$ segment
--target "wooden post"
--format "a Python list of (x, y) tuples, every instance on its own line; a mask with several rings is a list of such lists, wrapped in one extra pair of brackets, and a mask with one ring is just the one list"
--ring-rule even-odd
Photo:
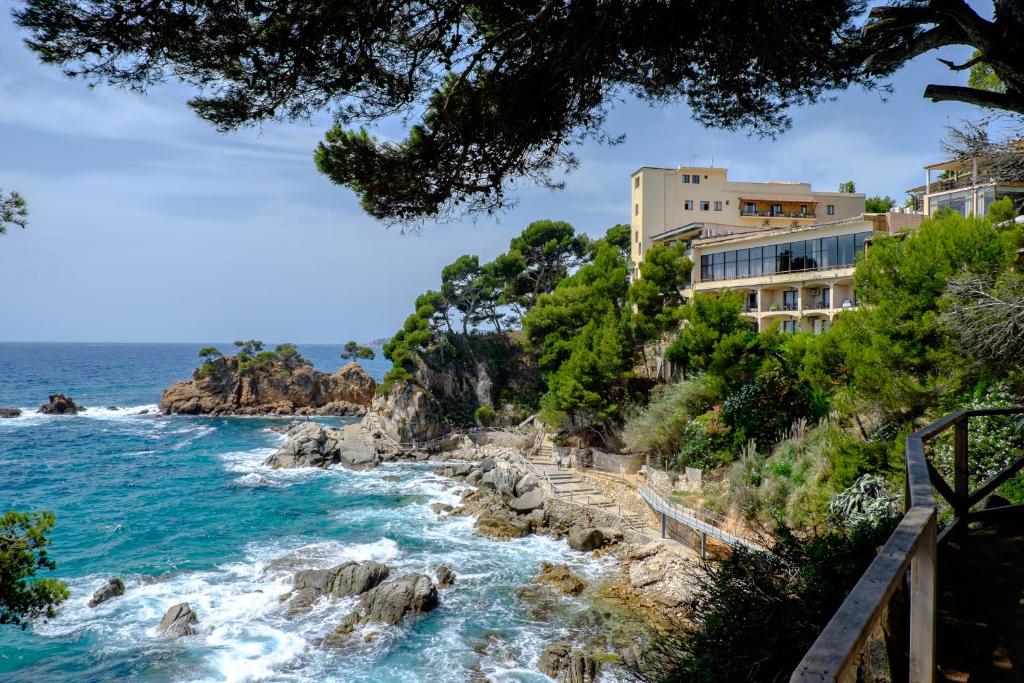
[(935, 679), (936, 589), (936, 518), (933, 514), (926, 527), (919, 542), (911, 563), (910, 574), (910, 664), (909, 680), (915, 683), (933, 683)]
[(954, 490), (955, 496), (954, 509), (960, 527), (963, 527), (957, 532), (966, 533), (967, 525), (969, 487), (968, 474), (968, 418), (964, 416), (954, 424)]
[(663, 511), (661, 514), (661, 536), (663, 539), (666, 538), (666, 516)]

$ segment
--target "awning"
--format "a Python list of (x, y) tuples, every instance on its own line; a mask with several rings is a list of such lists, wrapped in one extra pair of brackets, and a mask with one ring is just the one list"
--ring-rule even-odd
[(819, 202), (810, 196), (792, 195), (783, 196), (767, 194), (748, 194), (740, 197), (740, 202), (752, 201), (771, 202), (779, 203), (781, 202), (790, 203), (815, 204)]

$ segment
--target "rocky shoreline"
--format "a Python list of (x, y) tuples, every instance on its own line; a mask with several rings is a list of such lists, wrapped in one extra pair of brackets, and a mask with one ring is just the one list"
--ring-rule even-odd
[[(636, 649), (637, 635), (649, 627), (679, 622), (683, 615), (692, 563), (661, 543), (644, 538), (613, 514), (558, 499), (523, 462), (532, 438), (511, 433), (483, 433), (456, 437), (430, 450), (400, 450), (382, 432), (375, 420), (367, 420), (335, 429), (311, 422), (295, 423), (287, 430), (285, 443), (264, 462), (271, 467), (329, 467), (337, 465), (361, 471), (385, 462), (408, 461), (436, 463), (436, 473), (466, 486), (459, 505), (435, 504), (432, 508), (439, 518), (472, 517), (476, 535), (503, 541), (538, 534), (564, 540), (576, 550), (612, 559), (615, 567), (595, 589), (592, 621), (578, 639), (553, 643), (545, 651), (539, 664), (543, 672), (559, 681), (597, 681), (602, 667), (636, 660), (640, 654)], [(373, 622), (393, 623), (405, 615), (429, 611), (436, 602), (436, 587), (426, 575), (416, 575), (387, 590), (388, 598), (366, 593), (358, 608), (320, 643), (327, 647), (345, 643), (355, 629)], [(541, 565), (531, 585), (520, 591), (519, 598), (545, 603), (560, 595), (579, 595), (587, 585), (565, 565)], [(296, 578), (297, 596), (290, 600), (307, 601), (306, 581)], [(382, 606), (379, 601), (408, 603), (406, 610)], [(317, 574), (316, 584), (334, 582)]]

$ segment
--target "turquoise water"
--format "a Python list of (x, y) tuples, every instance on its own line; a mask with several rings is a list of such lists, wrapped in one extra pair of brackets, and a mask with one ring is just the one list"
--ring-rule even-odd
[[(58, 515), (51, 554), (73, 593), (57, 618), (24, 631), (0, 626), (0, 681), (251, 681), (462, 681), (480, 673), (492, 680), (526, 681), (547, 680), (536, 672), (536, 658), (545, 645), (566, 634), (586, 605), (577, 599), (562, 598), (554, 611), (539, 614), (514, 596), (544, 561), (569, 561), (579, 573), (595, 578), (608, 567), (545, 537), (498, 542), (474, 538), (471, 519), (437, 520), (428, 508), (432, 502), (456, 502), (463, 489), (435, 475), (429, 464), (395, 464), (362, 474), (339, 469), (271, 471), (260, 464), (283, 438), (269, 428), (286, 424), (286, 419), (170, 417), (138, 414), (144, 407), (154, 411), (163, 387), (190, 374), (199, 345), (0, 344), (0, 405), (29, 409), (21, 418), (0, 420), (0, 509), (50, 509)], [(392, 565), (394, 575), (415, 571), (431, 573), (445, 561), (459, 574), (455, 587), (442, 592), (440, 608), (425, 617), (377, 632), (341, 650), (322, 651), (311, 643), (331, 630), (353, 606), (353, 600), (320, 601), (310, 613), (291, 619), (282, 615), (279, 596), (288, 590), (293, 572), (280, 558), (296, 558), (305, 566), (331, 566), (347, 560), (375, 559)], [(167, 607), (185, 600), (199, 613), (201, 634), (174, 642), (158, 637), (154, 630)], [(37, 415), (33, 409), (59, 390), (90, 409), (75, 417)], [(128, 593), (92, 610), (85, 605), (94, 590), (114, 575), (124, 578)], [(341, 364), (334, 346), (299, 346), (320, 370), (335, 371)], [(386, 363), (370, 360), (366, 368), (379, 378)]]

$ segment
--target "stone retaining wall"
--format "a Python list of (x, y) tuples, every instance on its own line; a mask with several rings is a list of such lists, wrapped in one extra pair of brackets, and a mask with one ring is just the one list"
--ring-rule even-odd
[(635, 474), (639, 472), (645, 461), (645, 456), (642, 454), (617, 454), (604, 452), (596, 449), (591, 449), (591, 464), (596, 469), (609, 472), (616, 474)]
[(670, 473), (645, 465), (639, 469), (641, 474), (653, 487), (668, 491), (674, 490), (693, 491), (700, 490), (702, 485), (702, 470), (695, 468), (688, 468), (682, 473), (673, 473), (677, 476), (674, 482)]

